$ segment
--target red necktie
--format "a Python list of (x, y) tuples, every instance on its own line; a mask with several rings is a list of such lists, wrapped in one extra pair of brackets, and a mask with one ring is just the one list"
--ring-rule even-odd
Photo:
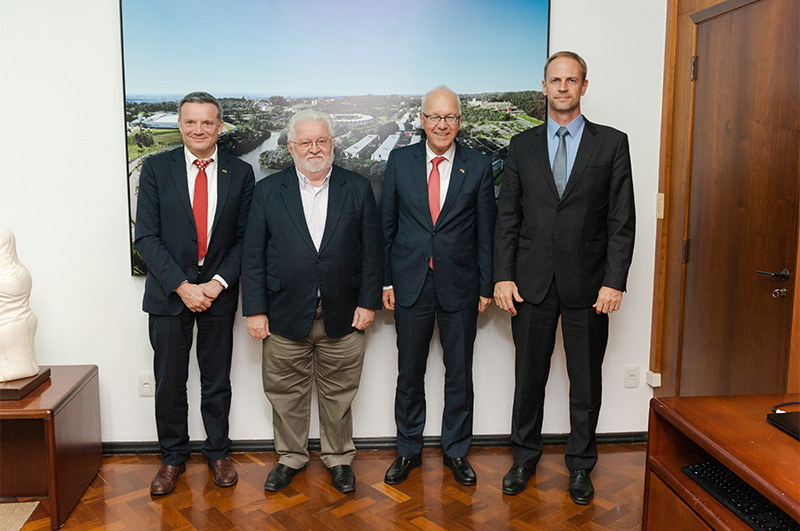
[(198, 253), (198, 260), (200, 260), (206, 255), (207, 247), (208, 191), (207, 176), (205, 169), (212, 161), (212, 159), (206, 160), (195, 159), (194, 163), (199, 169), (195, 184), (193, 207), (192, 206), (197, 231)]
[[(446, 159), (441, 156), (432, 159), (432, 169), (429, 176), (428, 183), (428, 192), (429, 206), (433, 223), (435, 227), (440, 211), (440, 174), (437, 166)], [(430, 262), (430, 267), (433, 269), (432, 256)]]

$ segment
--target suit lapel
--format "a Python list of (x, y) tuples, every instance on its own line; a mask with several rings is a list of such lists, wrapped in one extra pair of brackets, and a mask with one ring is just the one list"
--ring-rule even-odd
[(218, 150), (217, 153), (217, 202), (214, 219), (212, 227), (212, 238), (218, 222), (221, 218), (223, 209), (230, 189), (230, 177), (228, 173), (230, 164), (230, 156)]
[(282, 185), (281, 197), (283, 201), (290, 218), (304, 241), (316, 255), (317, 252), (306, 223), (300, 192), (298, 178), (295, 167), (292, 166), (286, 170)]
[(455, 199), (460, 191), (465, 180), (469, 174), (468, 162), (465, 149), (456, 141), (456, 150), (452, 163), (449, 183), (445, 201), (440, 212), (437, 224), (440, 224), (446, 217), (452, 208)]
[(534, 129), (533, 146), (533, 153), (540, 170), (538, 173), (545, 182), (545, 184), (551, 191), (554, 197), (558, 200), (558, 192), (555, 184), (550, 161), (548, 149), (547, 127), (546, 122)]
[(422, 217), (426, 219), (428, 228), (433, 229), (433, 223), (431, 218), (428, 197), (428, 182), (427, 184), (428, 174), (425, 144), (426, 140), (423, 140), (417, 144), (420, 148), (415, 151), (414, 156), (411, 162), (411, 173), (414, 187), (418, 193), (419, 199), (419, 203), (422, 208)]
[(340, 169), (334, 166), (332, 170), (328, 187), (328, 205), (325, 226), (320, 246), (319, 252), (321, 253), (331, 238), (340, 217), (344, 205), (346, 194), (346, 179)]
[(183, 205), (192, 225), (196, 229), (194, 220), (194, 216), (190, 199), (186, 169), (186, 164), (184, 148), (179, 148), (173, 151), (172, 161), (170, 168), (171, 172), (171, 176), (181, 203)]
[(585, 122), (584, 129), (573, 167), (566, 185), (562, 199), (568, 196), (572, 189), (574, 189), (583, 174), (586, 167), (593, 154), (598, 142), (597, 137), (597, 131), (593, 124), (584, 118)]

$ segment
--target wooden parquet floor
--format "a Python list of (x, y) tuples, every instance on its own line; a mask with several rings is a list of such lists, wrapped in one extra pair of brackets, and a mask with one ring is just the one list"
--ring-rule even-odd
[[(175, 492), (155, 499), (149, 495), (149, 484), (161, 461), (157, 455), (106, 455), (101, 469), (62, 529), (69, 530), (193, 530), (221, 530), (225, 529), (266, 530), (443, 530), (560, 529), (627, 530), (640, 528), (643, 496), (645, 444), (601, 445), (599, 462), (592, 475), (597, 494), (589, 506), (574, 505), (567, 494), (568, 473), (563, 463), (564, 446), (548, 446), (524, 494), (509, 497), (501, 493), (501, 479), (512, 463), (510, 448), (472, 448), (469, 457), (478, 477), (478, 486), (465, 487), (454, 481), (451, 471), (443, 466), (440, 449), (425, 449), (422, 467), (411, 472), (408, 480), (397, 486), (385, 485), (382, 477), (396, 455), (394, 450), (360, 450), (353, 465), (358, 481), (355, 493), (341, 494), (331, 486), (329, 474), (315, 452), (306, 470), (297, 475), (290, 486), (275, 494), (264, 490), (262, 485), (278, 458), (274, 453), (232, 453), (240, 480), (234, 487), (225, 489), (214, 486), (203, 456), (192, 456)], [(23, 531), (48, 530), (50, 525), (47, 498), (35, 498), (42, 502), (24, 526)]]

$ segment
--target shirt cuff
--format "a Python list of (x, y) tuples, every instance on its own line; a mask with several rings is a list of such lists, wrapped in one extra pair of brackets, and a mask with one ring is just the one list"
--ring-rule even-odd
[(224, 289), (228, 289), (229, 286), (225, 280), (218, 274), (217, 274), (212, 277), (212, 280), (216, 280), (222, 285)]

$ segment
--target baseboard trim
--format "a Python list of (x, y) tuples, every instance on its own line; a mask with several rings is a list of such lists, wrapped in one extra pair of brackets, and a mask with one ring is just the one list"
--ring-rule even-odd
[[(103, 455), (160, 454), (157, 441), (143, 441), (139, 442), (102, 442)], [(597, 444), (635, 444), (647, 442), (647, 432), (628, 432), (626, 433), (613, 433), (597, 434)], [(240, 453), (273, 452), (275, 448), (273, 439), (263, 439), (259, 440), (242, 440), (232, 441), (231, 452)], [(354, 442), (357, 449), (361, 450), (396, 449), (396, 437), (376, 437), (374, 438), (355, 438)], [(477, 435), (473, 437), (472, 446), (477, 447), (503, 447), (510, 446), (510, 436), (506, 434), (497, 435)], [(564, 445), (567, 441), (568, 434), (544, 434), (543, 439), (543, 445)], [(424, 448), (437, 448), (441, 446), (440, 436), (429, 436), (424, 438)], [(308, 445), (309, 451), (320, 451), (320, 439), (310, 439)], [(191, 446), (193, 453), (201, 453), (202, 441), (192, 441)]]

